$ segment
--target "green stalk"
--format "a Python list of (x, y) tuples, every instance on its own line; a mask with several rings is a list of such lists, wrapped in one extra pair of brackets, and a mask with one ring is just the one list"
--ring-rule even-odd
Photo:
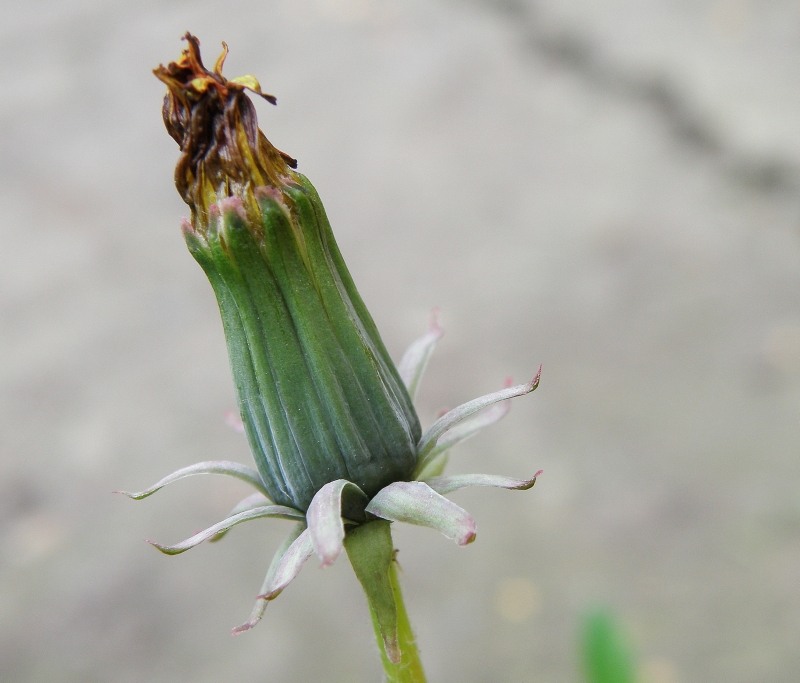
[(345, 548), (356, 575), (366, 595), (384, 670), (386, 683), (426, 683), (426, 678), (400, 588), (389, 521), (376, 520), (349, 529), (345, 539)]

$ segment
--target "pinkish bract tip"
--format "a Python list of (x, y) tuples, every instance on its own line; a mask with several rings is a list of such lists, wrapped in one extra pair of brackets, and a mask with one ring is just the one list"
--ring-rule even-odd
[(537, 372), (530, 384), (532, 390), (536, 389), (539, 385), (542, 372), (542, 367), (541, 363)]
[(430, 311), (429, 326), (429, 331), (437, 336), (437, 338), (442, 336), (445, 333), (439, 322), (439, 318), (441, 310), (440, 307), (435, 307)]
[(278, 202), (282, 202), (283, 196), (281, 192), (278, 188), (270, 186), (259, 186), (255, 188), (255, 193), (256, 197), (270, 199)]
[(224, 415), (224, 423), (230, 428), (240, 434), (245, 432), (244, 424), (240, 416), (232, 410), (227, 410)]
[(246, 622), (246, 623), (233, 628), (231, 631), (231, 636), (236, 636), (240, 635), (245, 632), (250, 630), (259, 622)]
[(220, 199), (217, 204), (218, 210), (224, 214), (229, 213), (235, 213), (240, 218), (246, 220), (247, 217), (243, 203), (240, 197), (231, 196)]

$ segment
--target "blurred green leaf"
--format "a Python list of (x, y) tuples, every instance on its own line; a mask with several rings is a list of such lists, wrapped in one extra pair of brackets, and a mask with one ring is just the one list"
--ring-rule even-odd
[(591, 612), (585, 617), (582, 636), (582, 654), (584, 671), (587, 683), (634, 683), (636, 679), (634, 672), (633, 658), (622, 634), (614, 618), (607, 610), (599, 609)]

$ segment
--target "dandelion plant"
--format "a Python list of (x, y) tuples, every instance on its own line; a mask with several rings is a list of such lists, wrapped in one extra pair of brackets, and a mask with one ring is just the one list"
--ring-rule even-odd
[(185, 34), (186, 47), (178, 59), (153, 71), (167, 88), (162, 111), (166, 129), (181, 149), (174, 181), (191, 214), (181, 224), (188, 249), (210, 280), (221, 314), (242, 424), (256, 465), (255, 469), (232, 461), (203, 462), (180, 469), (145, 490), (126, 494), (139, 501), (178, 479), (201, 474), (220, 474), (238, 478), (255, 489), (224, 520), (175, 545), (152, 544), (166, 555), (180, 554), (207, 540), (216, 540), (241, 522), (268, 517), (290, 520), (291, 532), (276, 551), (249, 617), (234, 633), (250, 630), (312, 555), (327, 567), (345, 550), (366, 595), (387, 680), (419, 683), (425, 679), (398, 582), (390, 524), (400, 521), (434, 528), (460, 545), (470, 544), (477, 534), (474, 518), (445, 495), (466, 486), (491, 486), (513, 489), (531, 489), (539, 472), (526, 480), (486, 474), (443, 475), (449, 449), (505, 415), (507, 399), (530, 393), (539, 385), (539, 373), (528, 383), (503, 388), (448, 411), (423, 432), (412, 401), (428, 360), (442, 333), (436, 320), (394, 365), (344, 263), (319, 196), (310, 181), (296, 170), (297, 161), (271, 144), (259, 128), (251, 95), (276, 103), (252, 75), (228, 79), (221, 73), (228, 50), (226, 44), (211, 71), (202, 63), (198, 38)]

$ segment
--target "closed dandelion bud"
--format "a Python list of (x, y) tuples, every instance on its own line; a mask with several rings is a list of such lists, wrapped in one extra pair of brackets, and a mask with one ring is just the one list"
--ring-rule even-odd
[(274, 102), (251, 76), (228, 80), (221, 74), (227, 47), (211, 71), (202, 66), (197, 39), (187, 34), (187, 47), (178, 60), (154, 71), (168, 87), (163, 109), (165, 125), (182, 150), (175, 174), (177, 188), (191, 210), (191, 219), (183, 225), (188, 248), (209, 279), (219, 304), (242, 420), (265, 489), (274, 502), (304, 511), (322, 486), (340, 478), (356, 483), (369, 498), (391, 482), (410, 480), (416, 465), (420, 426), (409, 395), (348, 272), (315, 189), (305, 177), (293, 170), (295, 161), (275, 148), (258, 128), (255, 111), (247, 90)]
[(168, 89), (162, 109), (166, 128), (182, 150), (175, 174), (176, 186), (192, 212), (182, 227), (189, 250), (206, 273), (218, 300), (243, 423), (258, 469), (230, 460), (203, 461), (178, 469), (142, 491), (121, 492), (138, 501), (179, 480), (201, 474), (228, 475), (256, 489), (237, 503), (224, 519), (173, 545), (151, 542), (160, 552), (176, 556), (206, 541), (218, 541), (233, 527), (254, 519), (274, 518), (294, 521), (291, 532), (275, 552), (250, 615), (233, 633), (245, 633), (260, 622), (268, 604), (282, 593), (312, 556), (328, 567), (345, 551), (366, 594), (387, 682), (424, 683), (424, 673), (401, 596), (390, 526), (398, 521), (433, 528), (463, 547), (476, 539), (476, 520), (446, 495), (466, 487), (491, 487), (524, 491), (534, 486), (541, 470), (526, 480), (493, 474), (443, 474), (452, 448), (501, 419), (508, 412), (508, 400), (536, 390), (542, 367), (528, 383), (515, 385), (508, 379), (504, 388), (467, 401), (439, 416), (422, 435), (412, 401), (442, 331), (434, 314), (428, 331), (411, 344), (395, 368), (354, 285), (337, 246), (318, 195), (308, 179), (295, 171), (296, 161), (273, 146), (259, 130), (248, 91), (275, 103), (251, 75), (229, 80), (222, 75), (227, 46), (210, 71), (202, 65), (197, 39), (186, 33), (187, 46), (179, 59), (154, 71)]

